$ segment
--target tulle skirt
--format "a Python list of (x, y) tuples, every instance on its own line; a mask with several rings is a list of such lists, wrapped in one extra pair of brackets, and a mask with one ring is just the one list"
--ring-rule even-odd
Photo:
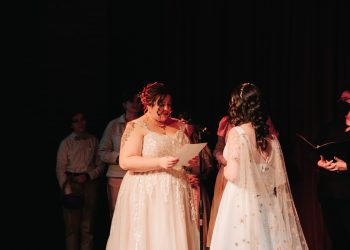
[(124, 177), (118, 197), (111, 225), (110, 233), (106, 249), (113, 250), (199, 250), (199, 237), (198, 220), (192, 191), (184, 173), (177, 171), (153, 171), (145, 173), (132, 173), (128, 172)]

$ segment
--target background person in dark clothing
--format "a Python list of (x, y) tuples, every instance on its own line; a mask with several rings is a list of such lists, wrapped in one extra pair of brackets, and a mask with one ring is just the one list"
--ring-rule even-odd
[(317, 163), (319, 170), (318, 195), (323, 214), (325, 224), (331, 239), (334, 250), (350, 250), (350, 173), (349, 169), (350, 163), (350, 91), (344, 89), (338, 102), (338, 116), (336, 120), (324, 127), (319, 136), (318, 144), (320, 144), (332, 141), (347, 141), (337, 146), (337, 151), (328, 155), (321, 155)]

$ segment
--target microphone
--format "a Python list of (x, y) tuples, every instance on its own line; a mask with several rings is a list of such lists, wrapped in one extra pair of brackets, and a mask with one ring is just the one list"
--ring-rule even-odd
[(196, 123), (192, 118), (187, 112), (182, 112), (178, 114), (178, 119), (182, 120), (193, 127), (193, 131), (197, 133), (198, 134), (204, 134), (209, 135), (210, 133), (207, 127), (199, 123)]
[(199, 130), (203, 133), (207, 133), (208, 132), (208, 128), (206, 127), (204, 127)]
[(210, 133), (207, 127), (200, 124), (193, 124), (194, 128), (195, 131), (205, 134), (210, 134)]
[(194, 133), (197, 134), (198, 140), (200, 142), (204, 141), (202, 140), (207, 140), (209, 135), (210, 135), (210, 133), (207, 127), (200, 124), (195, 124), (193, 125), (194, 129)]

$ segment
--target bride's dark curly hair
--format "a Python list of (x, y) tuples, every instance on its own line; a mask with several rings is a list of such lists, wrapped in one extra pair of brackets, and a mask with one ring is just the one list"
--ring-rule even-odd
[(147, 106), (153, 106), (157, 103), (159, 106), (164, 100), (164, 99), (167, 95), (171, 95), (171, 91), (170, 90), (164, 83), (158, 82), (153, 82), (146, 85), (139, 94), (141, 101), (143, 105), (144, 113), (148, 112), (147, 111)]
[(229, 103), (229, 107), (228, 112), (230, 117), (230, 121), (234, 126), (238, 126), (242, 124), (251, 122), (254, 128), (256, 133), (256, 137), (257, 147), (264, 151), (267, 147), (267, 141), (266, 139), (269, 134), (269, 128), (266, 123), (267, 117), (265, 110), (261, 92), (258, 87), (253, 84), (249, 83), (241, 83), (232, 91), (231, 96)]

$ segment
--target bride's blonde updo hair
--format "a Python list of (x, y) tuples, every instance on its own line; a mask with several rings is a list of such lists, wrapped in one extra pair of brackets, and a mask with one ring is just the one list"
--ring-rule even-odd
[(153, 83), (148, 83), (139, 94), (141, 101), (143, 105), (144, 113), (148, 112), (147, 111), (147, 106), (153, 106), (157, 103), (158, 105), (162, 103), (164, 99), (167, 95), (171, 95), (170, 91), (166, 86), (164, 83), (158, 82), (151, 82)]

